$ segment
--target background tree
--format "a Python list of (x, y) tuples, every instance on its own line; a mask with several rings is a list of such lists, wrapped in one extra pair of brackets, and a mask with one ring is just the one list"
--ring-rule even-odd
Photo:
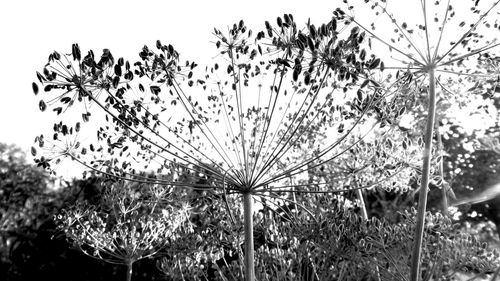
[[(70, 244), (65, 236), (58, 228), (53, 218), (61, 213), (63, 209), (79, 204), (99, 206), (103, 191), (98, 179), (92, 178), (67, 182), (50, 176), (45, 170), (27, 163), (23, 151), (14, 145), (1, 144), (0, 163), (0, 203), (0, 275), (3, 280), (11, 281), (48, 280), (72, 280), (76, 281), (99, 280), (113, 280), (119, 277), (122, 281), (120, 268), (116, 266), (110, 266), (103, 262), (84, 255)], [(156, 269), (155, 260), (151, 259), (136, 263), (136, 269), (141, 274), (135, 274), (135, 280), (160, 280), (161, 275)]]
[[(44, 210), (43, 204), (50, 204), (51, 192), (49, 188), (54, 183), (43, 169), (37, 169), (26, 163), (25, 155), (23, 151), (14, 145), (8, 145), (0, 143), (0, 169), (1, 175), (0, 188), (1, 194), (0, 209), (2, 214), (0, 224), (2, 232), (6, 234), (22, 234), (22, 228), (31, 226), (34, 217), (41, 219), (40, 212), (48, 212), (49, 214), (45, 219), (50, 219), (50, 210)], [(39, 225), (44, 223), (44, 220), (35, 222)]]
[[(60, 202), (56, 201), (59, 195), (56, 191), (52, 190), (54, 182), (43, 169), (34, 167), (26, 163), (25, 155), (23, 151), (14, 145), (0, 144), (0, 243), (1, 263), (11, 268), (10, 271), (16, 271), (21, 264), (17, 264), (11, 260), (12, 254), (26, 242), (29, 242), (44, 234), (38, 231), (44, 229), (46, 225), (51, 223), (51, 217), (55, 209), (59, 207)], [(29, 256), (24, 259), (20, 257), (24, 262), (28, 262)]]

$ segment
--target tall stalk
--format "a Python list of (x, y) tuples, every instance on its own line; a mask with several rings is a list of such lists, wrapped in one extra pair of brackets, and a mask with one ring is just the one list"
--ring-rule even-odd
[(410, 281), (420, 281), (420, 277), (421, 267), (420, 269), (421, 262), (420, 262), (422, 250), (423, 236), (424, 229), (428, 187), (430, 172), (430, 165), (432, 145), (432, 139), (434, 127), (436, 106), (435, 79), (435, 71), (433, 66), (428, 72), (429, 76), (429, 105), (427, 122), (426, 126), (425, 143), (425, 147), (423, 157), (422, 176), (419, 197), (417, 219), (416, 223), (415, 238), (412, 257), (411, 272)]
[(254, 258), (254, 250), (253, 227), (253, 205), (252, 196), (251, 192), (244, 192), (243, 195), (244, 222), (245, 248), (245, 281), (255, 281)]
[(130, 261), (126, 263), (127, 268), (126, 277), (126, 281), (131, 281), (133, 270), (133, 262)]

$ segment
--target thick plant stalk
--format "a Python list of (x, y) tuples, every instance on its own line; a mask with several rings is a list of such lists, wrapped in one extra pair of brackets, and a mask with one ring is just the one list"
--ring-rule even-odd
[(255, 281), (254, 256), (254, 249), (253, 226), (253, 205), (252, 194), (249, 192), (245, 192), (243, 195), (244, 222), (245, 246), (245, 281)]
[(434, 68), (430, 68), (428, 72), (429, 76), (429, 105), (425, 138), (425, 147), (423, 155), (423, 161), (421, 185), (419, 195), (418, 209), (412, 257), (410, 281), (420, 281), (421, 263), (420, 259), (421, 259), (423, 236), (424, 230), (428, 187), (430, 172), (430, 165), (432, 145), (432, 141), (434, 126), (436, 106), (436, 101)]
[(131, 281), (133, 269), (133, 263), (131, 262), (127, 262), (127, 268), (126, 277), (126, 281)]

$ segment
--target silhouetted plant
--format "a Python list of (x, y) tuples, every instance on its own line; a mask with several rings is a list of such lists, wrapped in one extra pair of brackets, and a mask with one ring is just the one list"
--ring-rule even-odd
[[(36, 140), (39, 146), (48, 148), (50, 153), (36, 160), (39, 165), (47, 168), (67, 157), (104, 176), (144, 183), (170, 185), (205, 190), (214, 188), (222, 199), (234, 193), (242, 196), (244, 211), (246, 280), (254, 280), (253, 249), (253, 195), (282, 199), (275, 192), (294, 191), (294, 184), (282, 184), (290, 176), (302, 174), (323, 164), (337, 159), (371, 131), (382, 118), (375, 118), (371, 110), (376, 105), (383, 102), (388, 91), (383, 91), (375, 80), (365, 80), (367, 72), (380, 66), (380, 59), (361, 48), (367, 33), (355, 28), (343, 33), (346, 28), (336, 18), (317, 27), (310, 23), (300, 31), (290, 14), (277, 18), (277, 28), (266, 22), (266, 30), (253, 34), (242, 21), (232, 26), (227, 35), (214, 29), (221, 58), (200, 77), (194, 75), (195, 62), (180, 63), (178, 52), (170, 45), (164, 45), (158, 40), (155, 51), (145, 46), (140, 53), (141, 60), (132, 65), (120, 57), (117, 61), (107, 48), (98, 60), (91, 50), (83, 57), (78, 44), (73, 44), (71, 56), (53, 52), (43, 72), (36, 75), (46, 92), (57, 91), (55, 95), (39, 102), (42, 112), (49, 104), (58, 115), (79, 104), (84, 123), (96, 118), (98, 139), (85, 143), (77, 137), (81, 128), (81, 122), (62, 121), (54, 125), (54, 134), (50, 140), (41, 135)], [(315, 143), (316, 152), (305, 158), (294, 157), (298, 146), (311, 131), (322, 129), (328, 137), (324, 143)], [(356, 127), (369, 121), (358, 140), (346, 142)], [(151, 177), (138, 171), (151, 168), (157, 173)], [(101, 108), (101, 114), (91, 111), (91, 107)], [(38, 84), (32, 83), (35, 94), (39, 91)], [(339, 192), (337, 187), (321, 193)]]

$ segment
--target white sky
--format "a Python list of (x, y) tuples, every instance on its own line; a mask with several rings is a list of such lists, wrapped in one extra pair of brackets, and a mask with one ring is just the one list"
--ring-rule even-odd
[(3, 1), (0, 5), (0, 61), (2, 65), (0, 69), (0, 142), (15, 143), (27, 150), (31, 146), (36, 135), (50, 132), (53, 123), (50, 118), (56, 116), (50, 112), (41, 113), (38, 109), (39, 98), (32, 94), (31, 83), (36, 80), (36, 71), (41, 71), (50, 53), (55, 50), (70, 53), (72, 43), (79, 43), (83, 55), (91, 48), (98, 55), (103, 48), (110, 48), (115, 58), (122, 57), (133, 62), (139, 59), (138, 54), (144, 44), (154, 47), (157, 38), (164, 44), (172, 44), (181, 54), (182, 60), (188, 59), (198, 62), (209, 59), (217, 54), (215, 47), (210, 43), (214, 26), (224, 31), (224, 28), (243, 19), (249, 28), (255, 31), (264, 29), (264, 20), (275, 22), (277, 15), (281, 16), (285, 13), (292, 13), (299, 24), (305, 23), (309, 17), (315, 22), (322, 23), (331, 18), (331, 12), (343, 1), (266, 1), (262, 0), (244, 1), (225, 0), (197, 1), (164, 1), (146, 0), (136, 1), (94, 0), (80, 1), (58, 0), (20, 0), (16, 1)]
[(39, 98), (32, 94), (31, 83), (36, 80), (36, 71), (41, 71), (50, 53), (55, 50), (70, 53), (72, 43), (79, 43), (83, 55), (91, 48), (98, 55), (103, 48), (110, 48), (115, 58), (124, 57), (132, 62), (139, 59), (138, 53), (144, 44), (154, 47), (157, 38), (164, 44), (172, 44), (181, 54), (181, 60), (193, 60), (203, 65), (218, 53), (210, 41), (214, 39), (212, 33), (214, 26), (222, 30), (243, 18), (249, 28), (255, 31), (263, 30), (265, 20), (275, 23), (276, 17), (288, 13), (293, 14), (297, 23), (302, 27), (309, 17), (313, 23), (323, 23), (328, 21), (336, 7), (346, 8), (341, 0), (318, 0), (300, 1), (266, 0), (238, 1), (232, 0), (190, 1), (146, 0), (136, 1), (94, 0), (80, 1), (58, 0), (19, 0), (15, 1), (3, 1), (0, 5), (0, 76), (0, 142), (17, 144), (26, 150), (31, 146), (36, 135), (50, 132), (55, 115), (51, 112), (41, 113), (38, 109)]

